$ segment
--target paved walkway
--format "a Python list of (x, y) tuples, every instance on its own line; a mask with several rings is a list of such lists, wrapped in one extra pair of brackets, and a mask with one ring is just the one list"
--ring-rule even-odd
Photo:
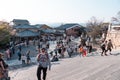
[[(36, 55), (38, 54), (36, 50), (36, 46), (35, 46), (31, 44), (31, 45), (27, 47), (23, 46), (22, 48), (22, 52), (20, 53), (26, 53), (27, 50), (30, 50), (30, 56), (33, 56), (31, 58), (31, 62), (34, 63), (36, 63)], [(21, 65), (22, 63), (22, 61), (19, 61), (18, 58), (17, 54), (15, 54), (13, 55), (11, 60), (6, 60), (6, 63), (10, 64), (8, 65), (10, 66)], [(56, 41), (49, 41), (50, 45), (50, 47), (48, 51), (48, 54), (49, 52), (54, 50), (56, 45)], [(72, 42), (79, 43), (79, 38), (72, 40)]]
[[(83, 58), (83, 57), (81, 58), (78, 56), (70, 58), (65, 59), (67, 58), (61, 59), (61, 60), (57, 62), (53, 62), (52, 65), (52, 70), (48, 72), (47, 80), (119, 80), (119, 74), (120, 68), (117, 66), (120, 66), (119, 64), (120, 60), (120, 53), (119, 49), (115, 49), (112, 51), (113, 55), (104, 56), (100, 56), (100, 51), (94, 52), (93, 54), (89, 54), (88, 57)], [(36, 78), (36, 74), (37, 66), (30, 66), (25, 68), (14, 70), (10, 70), (10, 72), (9, 73), (12, 80), (37, 80)], [(22, 63), (16, 59), (14, 60), (7, 61), (7, 62), (10, 66), (14, 66), (11, 69), (19, 68)], [(29, 65), (36, 63), (36, 57), (31, 57), (32, 61), (32, 64)], [(53, 50), (55, 46), (52, 42), (49, 52), (50, 51)], [(15, 68), (14, 65), (17, 65)], [(65, 74), (62, 73), (66, 72), (65, 73)], [(75, 41), (77, 41), (76, 39)], [(25, 75), (26, 74), (28, 75)]]
[[(120, 67), (119, 61), (120, 63), (120, 55), (117, 53), (119, 53), (116, 49), (115, 51), (116, 53), (112, 52), (115, 54), (113, 55), (105, 56), (96, 55), (87, 57), (83, 57), (81, 58), (78, 56), (70, 58), (59, 60), (61, 61), (52, 63), (52, 67), (51, 71), (48, 71), (47, 78), (47, 80), (120, 80), (120, 75), (119, 77), (120, 72), (120, 68), (119, 65)], [(10, 74), (11, 79), (14, 80), (37, 80), (36, 74), (37, 68), (36, 64), (35, 66), (28, 67), (20, 69), (19, 69), (12, 71), (9, 72)], [(119, 55), (114, 55), (116, 54), (117, 54)]]
[[(22, 53), (24, 53), (29, 49), (31, 51), (30, 55), (32, 56), (31, 59), (31, 63), (36, 63), (36, 58), (37, 52), (35, 48), (35, 46), (31, 45), (31, 46), (23, 48), (22, 51)], [(22, 65), (22, 61), (20, 59), (20, 61), (16, 58), (18, 57), (17, 54), (14, 54), (11, 60), (5, 60), (8, 65), (11, 66), (15, 66)], [(50, 42), (50, 47), (48, 51), (48, 53), (51, 51), (53, 51), (56, 45), (55, 41), (54, 43), (52, 42)]]
[[(9, 66), (11, 66), (11, 68), (10, 69), (13, 69), (14, 68), (13, 66), (17, 66), (18, 67), (19, 66), (19, 67), (22, 67), (22, 61), (20, 61), (16, 58), (17, 56), (16, 56), (16, 53), (14, 57), (14, 59), (5, 61), (9, 64)], [(33, 57), (31, 57), (31, 66), (32, 64), (36, 64), (36, 55), (37, 55), (37, 52), (36, 53), (35, 46), (30, 46), (29, 48), (23, 48), (23, 50), (22, 51), (25, 52), (26, 50), (28, 50), (28, 49), (31, 50), (31, 53)], [(56, 45), (56, 42), (53, 43), (53, 42), (50, 42), (50, 49), (48, 50), (48, 54), (50, 51), (53, 51)], [(100, 56), (99, 52), (100, 53), (100, 50), (98, 50), (97, 52), (94, 52), (92, 54), (90, 54), (88, 56)], [(112, 52), (115, 53), (115, 55), (119, 55), (120, 53), (118, 53), (119, 49), (115, 49)], [(73, 42), (79, 43), (79, 39), (75, 39), (75, 40), (73, 40)], [(13, 67), (13, 68), (12, 67)]]

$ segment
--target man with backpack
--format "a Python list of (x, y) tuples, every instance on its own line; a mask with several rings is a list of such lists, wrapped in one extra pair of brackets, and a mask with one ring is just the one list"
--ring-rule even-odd
[(47, 54), (45, 50), (47, 49), (43, 48), (42, 47), (41, 54), (40, 52), (37, 56), (37, 60), (39, 65), (38, 64), (37, 75), (38, 80), (41, 80), (41, 71), (43, 71), (43, 80), (46, 80), (47, 69), (49, 65), (49, 71), (51, 69), (51, 65), (50, 60), (48, 53)]
[(103, 56), (103, 54), (107, 56), (106, 51), (107, 41), (104, 42), (103, 40), (101, 46), (102, 51), (101, 56)]
[(113, 46), (112, 41), (111, 43), (111, 39), (109, 39), (107, 46), (107, 51), (105, 52), (109, 51), (110, 53), (108, 54), (113, 55), (111, 53)]

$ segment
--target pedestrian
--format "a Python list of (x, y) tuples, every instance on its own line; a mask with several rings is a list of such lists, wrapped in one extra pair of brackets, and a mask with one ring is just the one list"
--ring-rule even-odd
[(31, 59), (30, 58), (30, 50), (28, 50), (26, 54), (27, 62), (27, 64), (29, 64)]
[(60, 46), (59, 45), (58, 52), (61, 57), (62, 50)]
[(77, 55), (77, 51), (78, 47), (76, 43), (74, 47), (73, 46), (74, 54), (75, 55)]
[(18, 60), (21, 60), (21, 51), (19, 49), (17, 50)]
[(29, 40), (27, 38), (26, 43), (27, 48), (29, 44)]
[(54, 49), (55, 55), (57, 55), (57, 51), (58, 51), (57, 47)]
[(52, 62), (60, 61), (59, 60), (57, 55), (56, 55), (54, 55), (51, 61)]
[(26, 62), (26, 58), (25, 54), (22, 54), (21, 58), (23, 66)]
[(88, 53), (91, 53), (92, 51), (92, 45), (90, 44), (89, 46)]
[(72, 51), (73, 52), (71, 47), (69, 45), (67, 49), (67, 51), (70, 59), (72, 55)]
[(39, 65), (38, 64), (37, 75), (38, 80), (41, 80), (41, 71), (43, 71), (43, 80), (46, 80), (47, 71), (48, 65), (49, 67), (49, 71), (51, 69), (51, 65), (49, 56), (47, 52), (46, 53), (45, 48), (42, 48), (41, 53), (40, 52), (37, 56), (37, 60)]
[(6, 50), (7, 60), (10, 60), (11, 56), (11, 53), (9, 48)]
[(103, 54), (107, 56), (106, 51), (106, 47), (107, 41), (104, 42), (103, 40), (101, 46), (102, 51), (101, 56), (103, 56)]
[(87, 50), (86, 46), (83, 46), (83, 52), (82, 56), (85, 57), (87, 56)]
[(62, 58), (64, 58), (66, 49), (65, 46), (62, 46), (62, 54), (61, 52)]
[(48, 50), (50, 45), (48, 40), (46, 43), (46, 47)]
[(12, 54), (15, 54), (15, 47), (13, 45), (11, 48)]
[(22, 48), (21, 43), (18, 44), (18, 48), (21, 52)]
[(83, 51), (83, 46), (80, 45), (78, 49), (79, 55), (81, 57), (82, 57)]
[(5, 80), (3, 79), (4, 77), (5, 79), (6, 80), (8, 80), (8, 64), (6, 64), (4, 60), (2, 58), (3, 54), (1, 52), (0, 55), (0, 80)]
[(109, 39), (109, 41), (107, 45), (107, 51), (105, 52), (109, 51), (110, 53), (108, 54), (113, 55), (111, 53), (113, 46), (112, 41), (111, 43), (111, 39)]

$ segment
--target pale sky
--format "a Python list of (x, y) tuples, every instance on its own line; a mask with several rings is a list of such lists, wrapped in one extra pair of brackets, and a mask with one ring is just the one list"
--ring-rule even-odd
[(106, 21), (106, 22), (111, 20), (111, 17), (115, 16), (120, 9), (120, 0), (0, 0), (0, 20), (11, 21), (14, 19), (25, 19), (29, 20), (31, 24), (51, 23), (84, 23), (88, 21), (93, 16), (94, 16), (99, 19)]

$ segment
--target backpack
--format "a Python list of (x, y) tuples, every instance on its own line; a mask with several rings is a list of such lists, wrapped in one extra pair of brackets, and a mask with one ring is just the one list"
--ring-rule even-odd
[[(40, 59), (40, 56), (43, 54), (39, 54), (37, 57), (37, 61), (41, 60)], [(49, 53), (45, 54), (48, 60), (49, 58), (48, 54)]]
[(103, 44), (102, 43), (101, 48), (105, 48), (105, 44)]

